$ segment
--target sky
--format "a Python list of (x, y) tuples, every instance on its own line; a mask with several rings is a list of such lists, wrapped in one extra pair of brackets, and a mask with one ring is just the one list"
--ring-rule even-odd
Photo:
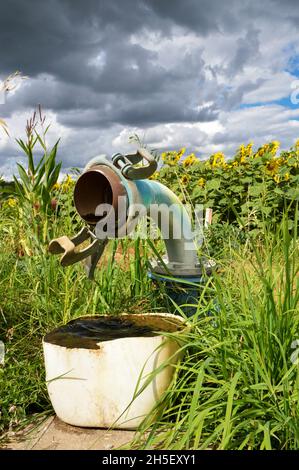
[(28, 77), (0, 102), (0, 117), (8, 123), (10, 137), (0, 131), (0, 174), (9, 179), (16, 170), (16, 162), (24, 159), (14, 139), (25, 136), (25, 124), (37, 105), (41, 105), (51, 126), (48, 135), (49, 146), (60, 138), (58, 158), (63, 161), (64, 172), (73, 167), (84, 167), (89, 159), (101, 153), (132, 152), (137, 148), (129, 142), (130, 135), (137, 134), (144, 143), (161, 151), (185, 147), (202, 158), (220, 150), (232, 157), (238, 145), (252, 141), (256, 147), (270, 140), (280, 140), (282, 149), (290, 147), (299, 136), (299, 2), (295, 0), (79, 0), (0, 0), (0, 80), (17, 70)]

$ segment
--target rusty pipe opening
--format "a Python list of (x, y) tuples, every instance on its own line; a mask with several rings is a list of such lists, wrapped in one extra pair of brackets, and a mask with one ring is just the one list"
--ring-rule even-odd
[(95, 165), (84, 172), (77, 181), (74, 191), (74, 203), (77, 211), (82, 219), (89, 224), (95, 225), (100, 221), (109, 216), (109, 213), (101, 215), (96, 215), (97, 209), (101, 204), (108, 204), (113, 207), (115, 216), (118, 217), (118, 201), (120, 196), (126, 196), (127, 194), (125, 189), (119, 177), (112, 169), (105, 165)]

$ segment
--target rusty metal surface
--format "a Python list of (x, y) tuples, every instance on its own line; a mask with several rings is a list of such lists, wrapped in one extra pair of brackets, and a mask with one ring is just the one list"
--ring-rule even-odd
[[(107, 242), (107, 240), (99, 240), (91, 237), (91, 233), (87, 227), (84, 227), (78, 234), (71, 238), (64, 236), (55, 239), (50, 242), (48, 249), (51, 254), (62, 254), (60, 262), (62, 266), (68, 266), (86, 259), (86, 268), (89, 279), (93, 279), (95, 268), (103, 252)], [(77, 247), (85, 241), (91, 238), (93, 242), (82, 250), (76, 250)]]
[[(104, 217), (96, 215), (96, 210), (99, 205), (104, 204), (108, 204), (112, 206), (115, 212), (115, 216), (118, 217), (118, 201), (120, 196), (127, 196), (126, 190), (119, 177), (112, 169), (105, 165), (94, 165), (85, 171), (79, 178), (75, 186), (74, 193), (74, 200), (75, 206), (81, 218), (90, 225), (95, 225)], [(110, 217), (108, 213), (106, 217)]]

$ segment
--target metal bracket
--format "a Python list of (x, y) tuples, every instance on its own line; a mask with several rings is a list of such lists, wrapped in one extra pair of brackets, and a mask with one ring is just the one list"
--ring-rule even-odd
[[(130, 180), (136, 180), (149, 178), (157, 169), (157, 162), (151, 153), (147, 149), (143, 148), (139, 148), (135, 154), (129, 154), (123, 155), (119, 153), (114, 154), (112, 157), (113, 164), (120, 170), (124, 177)], [(145, 166), (134, 166), (141, 162), (143, 159), (147, 161), (148, 164)]]
[[(51, 254), (63, 254), (60, 261), (62, 266), (69, 266), (85, 259), (86, 259), (86, 269), (89, 279), (94, 279), (94, 271), (107, 243), (107, 239), (103, 240), (95, 239), (94, 236), (87, 227), (84, 227), (78, 234), (71, 238), (64, 236), (58, 238), (51, 241), (48, 248)], [(90, 238), (92, 239), (92, 243), (88, 246), (80, 251), (75, 251), (75, 248)]]

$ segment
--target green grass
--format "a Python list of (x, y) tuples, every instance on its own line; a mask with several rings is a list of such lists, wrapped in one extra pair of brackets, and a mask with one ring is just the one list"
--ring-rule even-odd
[[(42, 242), (36, 235), (35, 226), (16, 224), (15, 217), (9, 217), (4, 210), (1, 224), (0, 253), (0, 338), (6, 345), (5, 367), (0, 367), (0, 435), (4, 436), (6, 431), (16, 429), (26, 423), (33, 413), (50, 412), (51, 406), (46, 392), (42, 351), (42, 336), (53, 328), (81, 315), (106, 314), (118, 314), (124, 312), (152, 311), (159, 307), (146, 274), (146, 256), (135, 256), (134, 253), (146, 253), (147, 248), (145, 243), (139, 240), (131, 241), (127, 240), (111, 241), (106, 249), (104, 265), (97, 272), (95, 282), (88, 281), (83, 265), (62, 268), (59, 264), (59, 258), (47, 254), (48, 235)], [(69, 215), (62, 221), (61, 217), (54, 217), (50, 222), (44, 218), (39, 225), (40, 233), (45, 232), (43, 223), (51, 227), (51, 236), (57, 236), (66, 233), (71, 235), (72, 221)], [(119, 262), (121, 258), (126, 259), (124, 263)]]
[[(261, 245), (251, 245), (231, 254), (223, 265), (223, 271), (215, 276), (210, 288), (214, 290), (214, 296), (217, 300), (201, 306), (192, 321), (192, 331), (185, 336), (185, 358), (176, 368), (175, 377), (171, 386), (165, 393), (157, 407), (142, 425), (134, 444), (137, 448), (188, 449), (299, 449), (299, 365), (291, 362), (292, 342), (299, 337), (299, 312), (298, 308), (299, 292), (299, 259), (297, 233), (291, 236), (287, 228), (287, 223), (283, 222), (276, 235), (267, 234)], [(150, 419), (155, 415), (155, 425)]]
[[(210, 237), (210, 251), (217, 259), (219, 269), (205, 289), (209, 294), (201, 296), (197, 313), (190, 321), (193, 327), (183, 338), (184, 359), (176, 367), (173, 382), (163, 396), (159, 405), (143, 423), (132, 446), (137, 448), (190, 449), (299, 449), (299, 418), (298, 414), (299, 366), (291, 363), (292, 342), (299, 338), (299, 276), (299, 259), (297, 234), (289, 232), (287, 220), (283, 222), (275, 234), (269, 233), (266, 226), (259, 239), (243, 241), (235, 230), (218, 226)], [(155, 311), (162, 308), (163, 292), (158, 292), (147, 278), (147, 259), (152, 253), (150, 246), (142, 241), (123, 240), (110, 242), (102, 265), (97, 271), (95, 283), (88, 281), (81, 265), (67, 268), (60, 267), (58, 258), (47, 254), (47, 244), (50, 238), (65, 234), (72, 235), (79, 227), (69, 196), (64, 194), (64, 204), (59, 214), (29, 217), (31, 207), (1, 208), (0, 266), (0, 338), (6, 345), (5, 367), (0, 367), (0, 434), (4, 439), (8, 430), (16, 430), (37, 415), (41, 416), (52, 411), (46, 390), (41, 342), (44, 334), (53, 328), (81, 315), (88, 314)]]

